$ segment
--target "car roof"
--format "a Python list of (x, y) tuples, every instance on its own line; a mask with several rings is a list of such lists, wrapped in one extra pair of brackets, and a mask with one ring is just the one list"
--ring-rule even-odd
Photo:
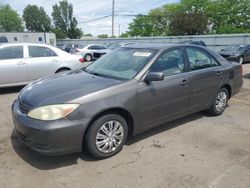
[(149, 49), (162, 50), (174, 47), (190, 46), (202, 48), (204, 47), (195, 45), (187, 44), (177, 44), (161, 43), (133, 43), (135, 44), (130, 44), (123, 47), (124, 48), (134, 48)]
[(44, 46), (51, 46), (51, 45), (43, 43), (1, 43), (1, 46), (5, 45), (3, 46), (8, 46), (23, 45), (29, 45)]
[(84, 47), (91, 46), (97, 46), (95, 45), (100, 46), (105, 46), (101, 44), (89, 44), (86, 46)]

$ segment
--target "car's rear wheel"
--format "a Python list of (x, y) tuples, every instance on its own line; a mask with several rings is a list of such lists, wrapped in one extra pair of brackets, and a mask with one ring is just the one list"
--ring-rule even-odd
[(212, 106), (209, 110), (209, 113), (212, 115), (216, 115), (214, 116), (221, 115), (223, 113), (226, 107), (228, 102), (229, 96), (228, 90), (225, 88), (221, 88), (217, 93), (216, 98)]
[(242, 55), (239, 59), (239, 64), (243, 64), (244, 62), (244, 57)]
[(89, 62), (90, 61), (92, 60), (92, 55), (90, 54), (86, 54), (84, 58), (85, 60)]
[(88, 151), (93, 157), (101, 159), (107, 158), (112, 156), (118, 153), (122, 148), (126, 140), (128, 133), (128, 128), (127, 123), (124, 118), (119, 115), (115, 114), (108, 114), (99, 118), (91, 124), (89, 129), (86, 135), (85, 140), (86, 146)]

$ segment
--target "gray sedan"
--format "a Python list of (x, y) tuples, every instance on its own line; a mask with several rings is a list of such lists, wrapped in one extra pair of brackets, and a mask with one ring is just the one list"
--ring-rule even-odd
[(228, 100), (242, 88), (242, 67), (238, 64), (229, 62), (217, 54), (205, 48), (199, 46), (185, 45), (135, 44), (114, 50), (96, 61), (85, 69), (55, 75), (37, 81), (25, 87), (14, 102), (12, 108), (14, 124), (17, 135), (24, 143), (37, 152), (47, 155), (56, 155), (81, 151), (85, 147), (93, 157), (100, 158), (106, 158), (117, 154), (121, 149), (129, 135), (135, 135), (154, 127), (195, 112), (206, 110), (213, 115), (221, 115), (226, 108)]

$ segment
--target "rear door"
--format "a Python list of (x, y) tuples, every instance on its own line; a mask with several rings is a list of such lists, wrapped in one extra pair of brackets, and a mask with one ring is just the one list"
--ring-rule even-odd
[(172, 119), (176, 117), (181, 116), (187, 113), (189, 96), (189, 74), (186, 70), (186, 63), (183, 52), (182, 48), (177, 48), (166, 51), (162, 54), (158, 60), (150, 67), (149, 71), (154, 72), (163, 72), (165, 77), (163, 81), (155, 81), (148, 83), (140, 82), (138, 88), (138, 95), (139, 117), (140, 125), (141, 125), (140, 129), (142, 129), (153, 126), (156, 124)]
[(246, 46), (245, 59), (244, 60), (245, 62), (249, 62), (250, 60), (250, 45), (248, 45)]
[(45, 46), (38, 46), (28, 45), (29, 58), (28, 59), (28, 77), (30, 81), (31, 81), (42, 78), (43, 77), (52, 74), (54, 74), (58, 67), (61, 61), (59, 57), (54, 51), (49, 48)]
[(189, 112), (193, 112), (209, 108), (213, 101), (218, 89), (222, 84), (223, 79), (224, 69), (217, 61), (214, 57), (207, 52), (201, 48), (191, 47), (186, 47), (186, 53), (188, 58), (190, 75), (190, 97)]
[(1, 46), (0, 49), (0, 85), (16, 85), (21, 84), (27, 82), (27, 62), (25, 58), (24, 57), (25, 53), (24, 46), (22, 45), (16, 45), (14, 46)]

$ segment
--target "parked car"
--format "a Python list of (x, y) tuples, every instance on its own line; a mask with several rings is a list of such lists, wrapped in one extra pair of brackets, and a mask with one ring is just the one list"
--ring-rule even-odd
[(25, 85), (32, 81), (36, 80), (45, 76), (56, 73), (68, 70), (73, 70), (81, 68), (86, 65), (83, 64), (84, 60), (80, 55), (72, 55), (52, 46), (43, 44), (27, 43), (15, 43), (11, 44), (9, 43), (7, 44), (0, 45), (0, 87), (14, 86), (21, 85)]
[(200, 40), (188, 40), (180, 42), (182, 44), (186, 44), (199, 45), (205, 47), (206, 47), (206, 43), (204, 41)]
[(128, 135), (135, 135), (154, 127), (192, 113), (207, 110), (213, 115), (221, 115), (225, 109), (230, 98), (240, 91), (242, 84), (242, 67), (237, 63), (229, 62), (216, 53), (200, 46), (155, 44), (135, 44), (115, 49), (90, 65), (87, 68), (41, 79), (25, 87), (13, 103), (12, 110), (15, 129), (19, 138), (33, 150), (46, 155), (56, 155), (82, 151), (83, 146), (93, 156), (97, 158), (106, 158), (117, 154), (122, 148)]
[(245, 63), (250, 61), (250, 45), (233, 45), (226, 47), (227, 48), (221, 50), (219, 53), (219, 54), (225, 58), (230, 61), (235, 61), (241, 64)]
[(0, 43), (8, 43), (8, 41), (7, 37), (3, 36), (0, 36)]
[(110, 51), (120, 47), (123, 47), (128, 45), (135, 44), (135, 42), (123, 42), (117, 43), (119, 42), (115, 42), (111, 44), (108, 48)]
[(91, 44), (89, 45), (88, 45), (83, 48), (77, 48), (77, 50), (76, 51), (81, 53), (85, 60), (87, 61), (91, 61), (97, 59), (108, 52), (107, 48), (105, 46), (96, 44)]

